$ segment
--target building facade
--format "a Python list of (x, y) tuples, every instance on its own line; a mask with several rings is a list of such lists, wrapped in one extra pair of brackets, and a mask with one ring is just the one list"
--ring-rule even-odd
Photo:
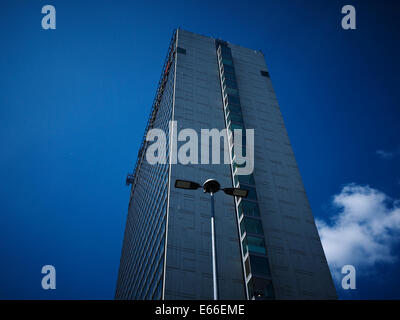
[[(226, 42), (179, 29), (173, 33), (150, 117), (133, 174), (128, 176), (127, 183), (132, 184), (115, 299), (213, 299), (211, 254), (210, 197), (200, 191), (174, 189), (175, 179), (190, 180), (201, 183), (210, 178), (216, 179), (225, 187), (239, 187), (249, 190), (247, 199), (233, 198), (221, 192), (215, 194), (215, 218), (219, 299), (336, 299), (336, 293), (305, 191), (262, 52), (249, 49)], [(249, 175), (237, 175), (239, 165), (233, 151), (233, 137), (228, 133), (226, 137), (231, 161), (212, 164), (175, 163), (171, 160), (175, 152), (174, 142), (180, 147), (185, 141), (175, 141), (178, 132), (186, 128), (194, 129), (201, 136), (200, 129), (254, 129), (254, 172)], [(168, 163), (151, 164), (147, 161), (145, 153), (150, 144), (145, 138), (150, 129), (161, 128), (167, 135), (166, 152)], [(176, 121), (176, 128), (170, 125), (170, 121)], [(199, 151), (204, 140), (198, 140)]]

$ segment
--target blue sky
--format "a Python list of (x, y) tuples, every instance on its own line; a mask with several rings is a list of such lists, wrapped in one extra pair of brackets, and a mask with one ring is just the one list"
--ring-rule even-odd
[[(327, 224), (328, 231), (337, 232), (331, 219), (341, 212), (351, 216), (357, 208), (347, 202), (332, 203), (334, 199), (355, 199), (358, 194), (366, 196), (384, 194), (377, 206), (384, 218), (398, 206), (400, 183), (399, 69), (400, 65), (398, 6), (394, 1), (313, 1), (309, 0), (263, 1), (158, 1), (40, 1), (1, 1), (0, 6), (0, 181), (0, 298), (27, 299), (112, 299), (114, 293), (130, 189), (124, 185), (125, 174), (132, 171), (172, 32), (177, 27), (264, 51), (278, 99), (315, 217)], [(400, 298), (400, 284), (397, 235), (398, 228), (391, 224), (384, 243), (390, 250), (391, 260), (379, 260), (360, 267), (356, 290), (349, 292), (339, 291), (340, 298)], [(41, 290), (41, 266), (53, 264), (57, 271), (57, 291)], [(353, 4), (357, 11), (357, 30), (343, 30), (340, 25), (342, 5)], [(46, 4), (55, 5), (58, 29), (45, 31), (41, 27), (41, 7)], [(365, 189), (353, 189), (349, 195), (343, 188), (350, 183)]]

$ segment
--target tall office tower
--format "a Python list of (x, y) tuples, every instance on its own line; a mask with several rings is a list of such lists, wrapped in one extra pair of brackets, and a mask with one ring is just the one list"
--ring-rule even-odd
[[(186, 190), (173, 188), (176, 179), (189, 180), (201, 183), (210, 178), (217, 179), (223, 187), (238, 187), (250, 190), (247, 199), (234, 198), (222, 192), (215, 193), (215, 221), (217, 270), (220, 299), (336, 299), (336, 293), (324, 253), (272, 85), (262, 52), (253, 50), (179, 29), (173, 35), (144, 137), (133, 174), (127, 176), (127, 183), (132, 184), (115, 299), (213, 299), (210, 214), (210, 196), (199, 190)], [(187, 139), (184, 128), (194, 129), (200, 136), (200, 129), (254, 129), (254, 172), (249, 175), (238, 175), (239, 166), (234, 152), (229, 152), (229, 163), (211, 164), (212, 152), (198, 157), (200, 164), (179, 162), (175, 164), (171, 160)], [(166, 144), (167, 162), (152, 165), (146, 158), (146, 152), (151, 144), (145, 138), (150, 129), (161, 128), (172, 141)], [(222, 150), (224, 138), (231, 149), (233, 137), (229, 133), (220, 140)], [(177, 127), (170, 126), (169, 121), (177, 121)], [(198, 139), (199, 151), (205, 141)], [(210, 164), (206, 164), (203, 158), (209, 158)]]

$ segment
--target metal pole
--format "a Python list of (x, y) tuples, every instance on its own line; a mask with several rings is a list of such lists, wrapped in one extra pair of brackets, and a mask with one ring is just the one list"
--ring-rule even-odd
[(212, 258), (213, 278), (213, 290), (214, 300), (218, 300), (218, 290), (217, 271), (216, 250), (215, 228), (214, 204), (214, 195), (211, 191), (211, 226), (212, 254)]

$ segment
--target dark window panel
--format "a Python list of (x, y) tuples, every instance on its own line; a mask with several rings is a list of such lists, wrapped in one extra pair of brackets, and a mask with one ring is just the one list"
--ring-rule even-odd
[(266, 254), (266, 252), (265, 243), (263, 238), (251, 236), (247, 235), (243, 241), (243, 245), (246, 249), (246, 251), (262, 254)]
[(247, 233), (257, 234), (259, 235), (263, 235), (263, 228), (260, 220), (254, 219), (247, 217), (246, 217), (242, 220), (244, 220), (244, 227)]
[(274, 291), (272, 281), (270, 280), (254, 277), (253, 277), (249, 283), (249, 294), (251, 298), (253, 297), (257, 300), (270, 300), (275, 298), (274, 295)]
[(223, 64), (224, 72), (227, 73), (234, 73), (234, 69), (233, 67), (226, 64)]
[[(240, 184), (254, 185), (255, 183), (254, 178), (252, 174), (248, 175), (242, 175), (238, 176), (238, 180)], [(247, 188), (245, 187), (244, 187), (245, 189)]]
[(177, 52), (182, 54), (186, 54), (186, 49), (179, 47), (177, 47)]
[(270, 75), (268, 71), (260, 71), (262, 76), (264, 76), (270, 78)]
[(257, 203), (253, 202), (247, 201), (244, 199), (243, 198), (239, 205), (239, 211), (243, 214), (247, 216), (260, 216), (260, 211)]

